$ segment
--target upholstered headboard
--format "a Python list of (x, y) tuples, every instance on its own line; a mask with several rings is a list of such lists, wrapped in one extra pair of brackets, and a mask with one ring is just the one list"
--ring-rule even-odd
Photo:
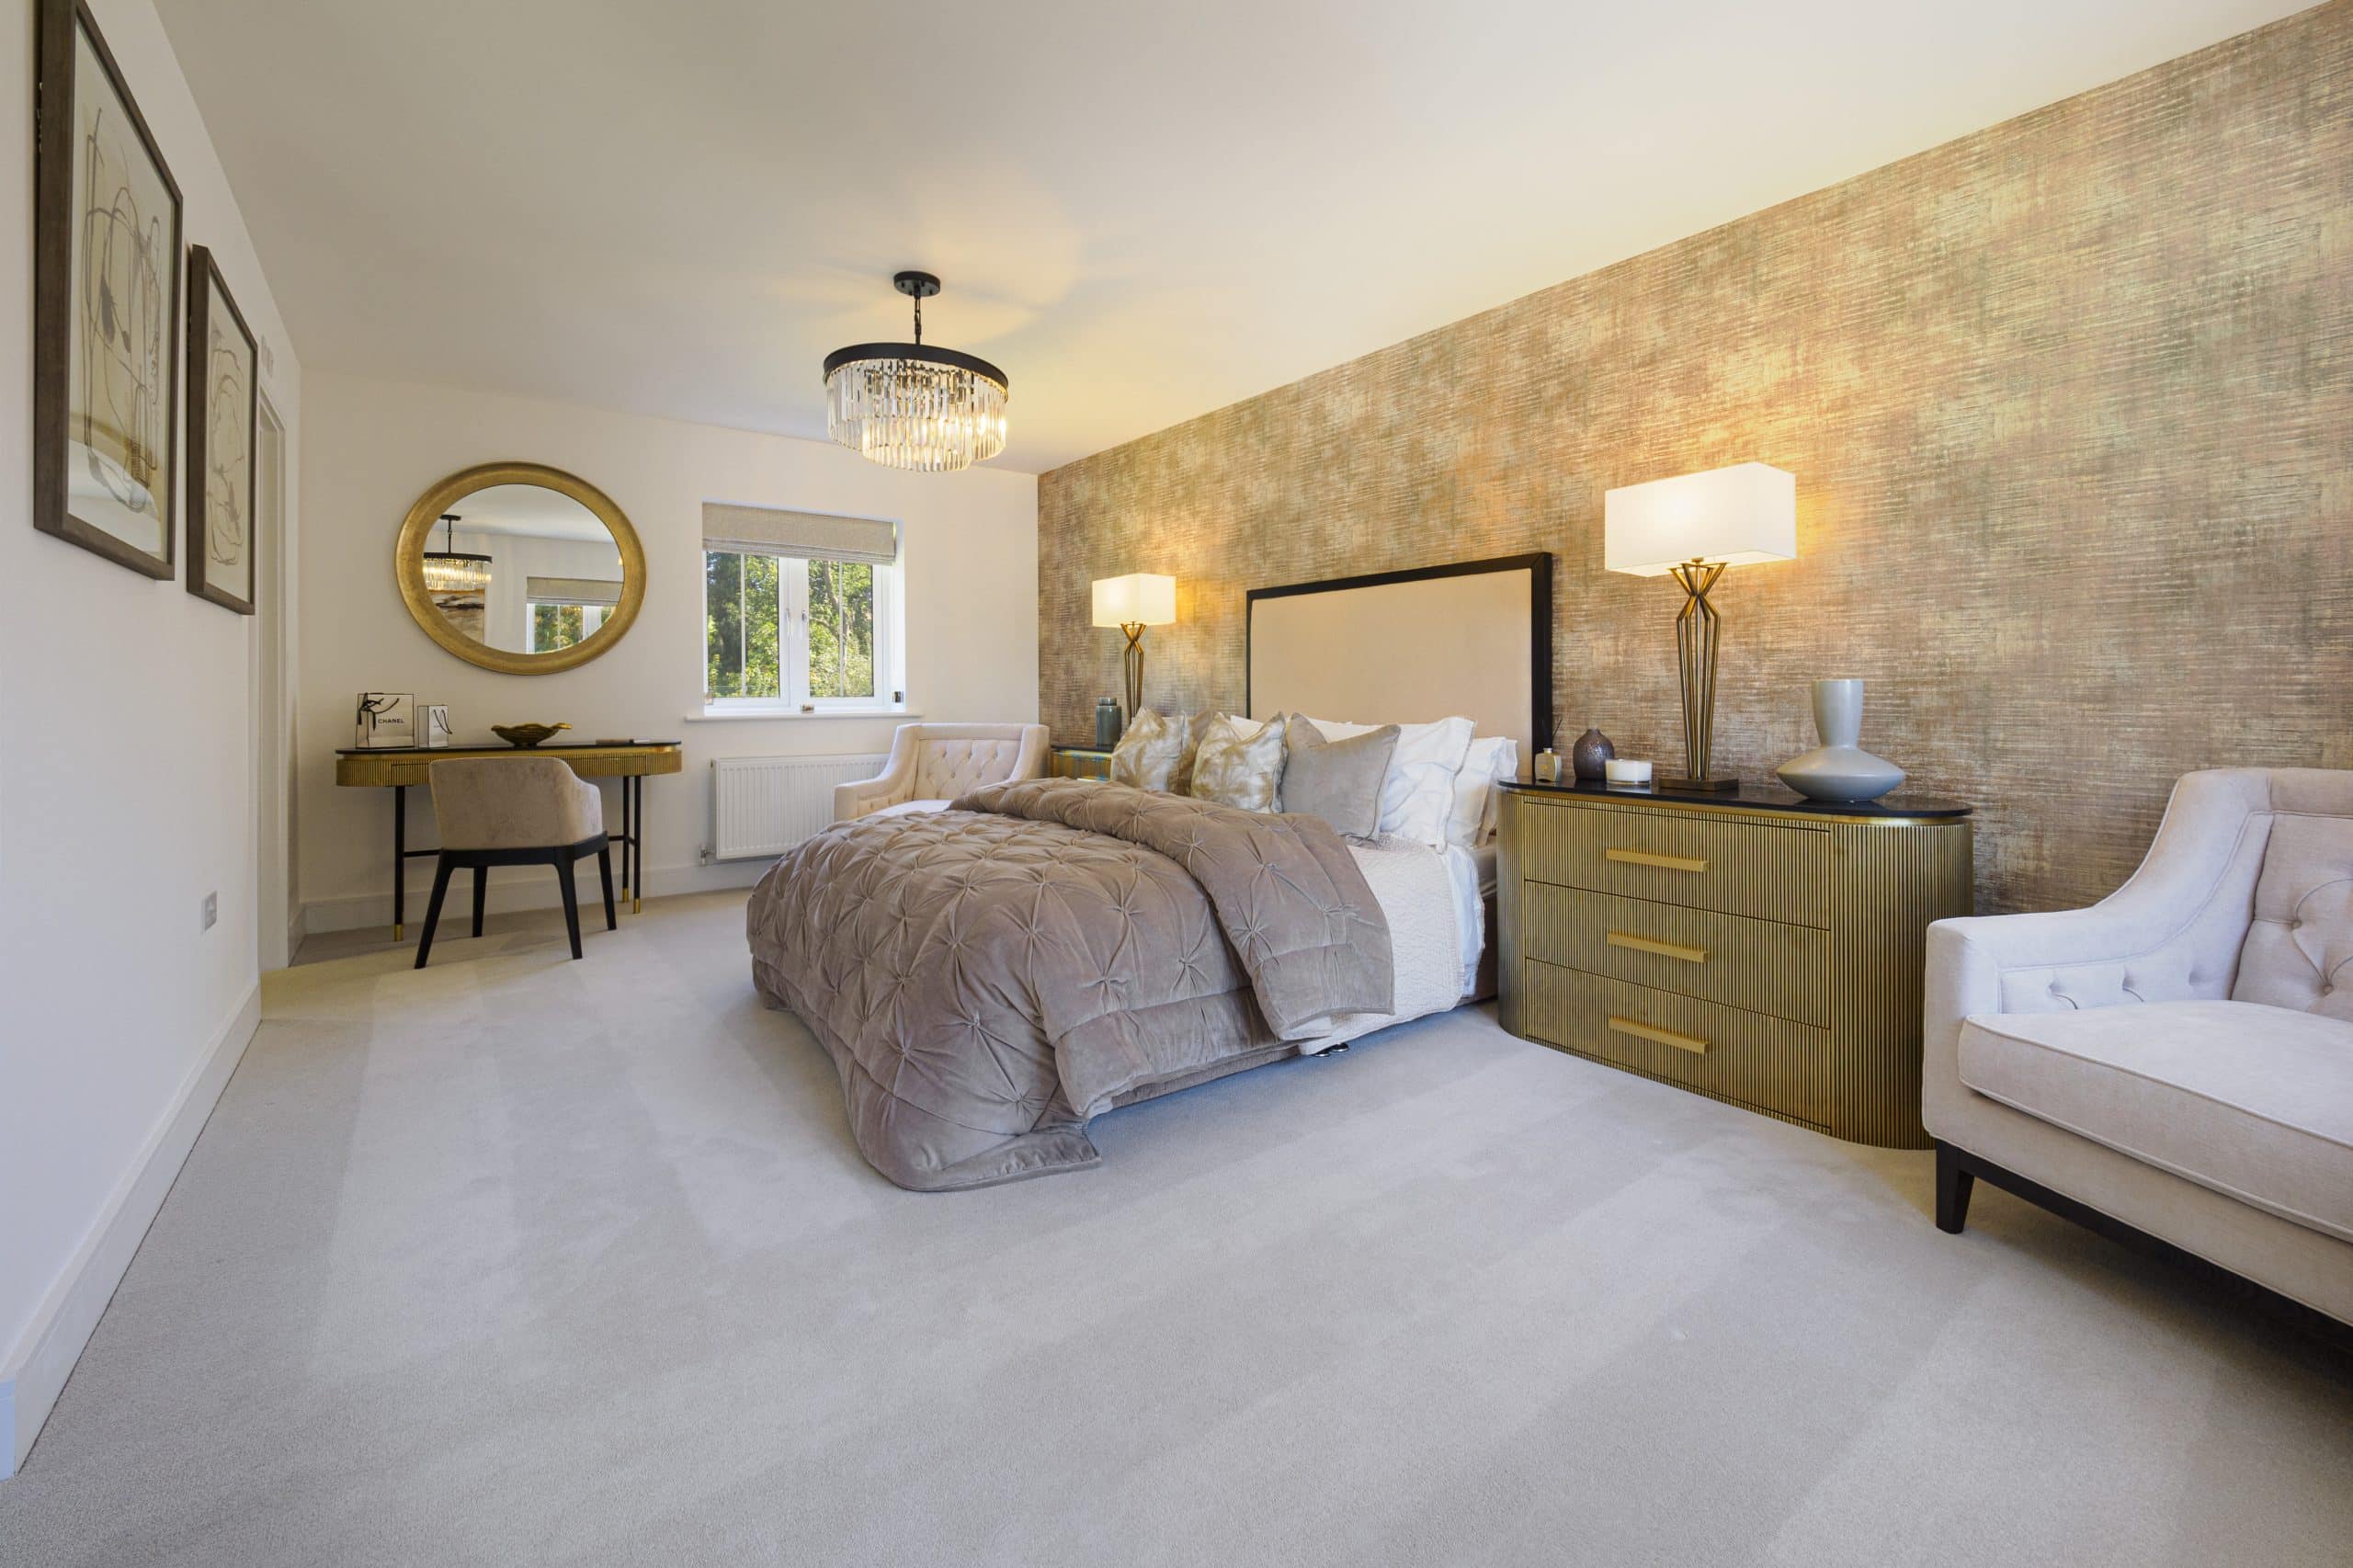
[(1423, 722), (1459, 713), (1472, 718), (1479, 734), (1517, 738), (1524, 758), (1552, 744), (1551, 555), (1537, 553), (1253, 590), (1246, 593), (1246, 705), (1252, 718), (1290, 710), (1353, 722)]

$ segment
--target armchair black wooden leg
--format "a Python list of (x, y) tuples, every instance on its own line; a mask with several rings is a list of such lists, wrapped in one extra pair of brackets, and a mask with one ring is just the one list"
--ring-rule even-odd
[(1936, 1223), (1941, 1231), (1955, 1234), (1962, 1233), (1975, 1179), (1974, 1174), (1963, 1166), (1957, 1152), (1940, 1141), (1936, 1147)]
[(608, 931), (617, 929), (617, 916), (614, 891), (614, 881), (608, 847), (600, 847), (597, 855), (602, 886), (604, 907)]
[(475, 938), (483, 936), (485, 903), (487, 867), (478, 865), (473, 869), (472, 923), (472, 934)]
[(424, 927), (414, 967), (420, 970), (426, 967), (454, 864), (448, 855), (438, 856), (433, 886)]
[(576, 960), (583, 957), (574, 861), (567, 851), (558, 851), (553, 858), (559, 879), (572, 958)]

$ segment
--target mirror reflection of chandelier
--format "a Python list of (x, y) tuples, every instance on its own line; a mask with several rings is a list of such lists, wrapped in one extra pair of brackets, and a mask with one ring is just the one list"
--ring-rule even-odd
[(999, 368), (973, 356), (922, 343), (922, 301), (941, 291), (938, 278), (917, 270), (897, 273), (893, 285), (914, 301), (914, 342), (858, 344), (835, 351), (824, 361), (829, 436), (878, 464), (919, 472), (954, 472), (998, 455), (1006, 442), (1009, 381)]
[(428, 590), (434, 593), (479, 593), (486, 591), (491, 580), (493, 559), (489, 554), (455, 551), (453, 539), (454, 524), (460, 519), (458, 514), (441, 514), (438, 519), (445, 525), (445, 548), (439, 551), (424, 551), (421, 556), (423, 579)]

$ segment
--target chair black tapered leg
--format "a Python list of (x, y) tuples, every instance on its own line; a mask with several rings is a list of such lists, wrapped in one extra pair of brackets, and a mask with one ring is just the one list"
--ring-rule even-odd
[(473, 869), (472, 887), (472, 935), (478, 938), (483, 935), (485, 906), (486, 881), (488, 867), (477, 864)]
[(450, 877), (455, 866), (450, 857), (445, 854), (437, 858), (435, 877), (427, 912), (414, 967), (420, 970), (426, 966), (430, 949)]
[(598, 862), (605, 911), (608, 931), (617, 929), (617, 915), (614, 892), (614, 882), (609, 848), (599, 848), (597, 857)]
[(574, 862), (568, 852), (559, 851), (553, 858), (561, 889), (572, 958), (576, 960), (584, 957), (583, 952)]
[(1963, 1229), (1975, 1179), (1974, 1174), (1963, 1166), (1956, 1151), (1940, 1141), (1937, 1145), (1935, 1209), (1937, 1227), (1949, 1233), (1961, 1233)]

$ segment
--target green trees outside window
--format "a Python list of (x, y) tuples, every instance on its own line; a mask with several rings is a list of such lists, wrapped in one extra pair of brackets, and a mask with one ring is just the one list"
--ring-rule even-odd
[(877, 568), (870, 563), (706, 551), (706, 699), (809, 703), (896, 700), (889, 658), (877, 660), (878, 635), (886, 628)]

